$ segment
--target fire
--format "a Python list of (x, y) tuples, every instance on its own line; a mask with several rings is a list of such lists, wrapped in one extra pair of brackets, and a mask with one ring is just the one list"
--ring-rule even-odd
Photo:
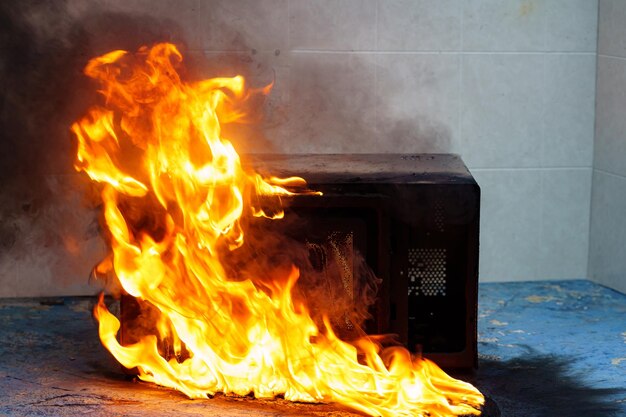
[[(300, 272), (294, 267), (278, 273), (271, 283), (260, 284), (251, 278), (234, 276), (222, 264), (222, 255), (244, 246), (244, 231), (251, 216), (281, 218), (280, 199), (295, 193), (309, 193), (303, 178), (267, 178), (245, 169), (231, 142), (222, 136), (221, 126), (246, 120), (245, 104), (250, 95), (267, 93), (269, 89), (249, 90), (241, 76), (184, 83), (178, 72), (183, 57), (174, 45), (165, 43), (142, 48), (135, 54), (117, 50), (90, 60), (84, 73), (99, 82), (105, 105), (91, 108), (71, 129), (78, 141), (76, 168), (101, 185), (105, 226), (112, 253), (96, 267), (96, 273), (115, 275), (125, 292), (152, 306), (158, 315), (155, 333), (132, 345), (122, 346), (116, 337), (121, 322), (106, 309), (102, 295), (94, 311), (102, 342), (124, 367), (139, 369), (140, 379), (179, 390), (191, 398), (203, 398), (219, 393), (271, 398), (281, 395), (288, 400), (311, 402), (336, 402), (373, 416), (427, 415), (432, 416), (479, 414), (484, 398), (471, 384), (453, 379), (428, 360), (416, 357), (400, 346), (383, 348), (370, 336), (349, 342), (341, 340), (333, 331), (329, 319), (318, 327), (303, 304), (291, 297)], [(168, 358), (159, 350), (159, 341), (168, 340), (178, 355)], [(279, 206), (267, 211), (267, 199)]]

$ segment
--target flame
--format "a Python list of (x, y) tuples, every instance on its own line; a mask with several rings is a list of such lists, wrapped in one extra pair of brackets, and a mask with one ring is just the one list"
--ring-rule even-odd
[[(370, 415), (392, 416), (480, 414), (483, 397), (473, 385), (451, 378), (430, 361), (412, 355), (401, 347), (383, 348), (369, 336), (348, 343), (336, 336), (328, 320), (318, 327), (303, 304), (295, 302), (291, 295), (300, 273), (294, 266), (262, 287), (251, 279), (229, 276), (219, 258), (222, 253), (235, 250), (244, 244), (245, 219), (250, 216), (283, 217), (280, 208), (266, 212), (258, 202), (265, 198), (274, 199), (279, 206), (281, 197), (308, 191), (303, 178), (265, 178), (244, 168), (231, 142), (222, 136), (221, 125), (245, 121), (245, 102), (250, 95), (267, 93), (269, 88), (256, 91), (246, 88), (243, 77), (209, 79), (197, 82), (183, 82), (177, 72), (183, 57), (174, 45), (165, 43), (142, 48), (135, 54), (117, 50), (91, 60), (85, 68), (86, 75), (98, 81), (106, 103), (93, 108), (70, 128), (78, 140), (76, 167), (102, 186), (105, 225), (113, 254), (96, 267), (96, 274), (113, 273), (127, 293), (154, 307), (157, 314), (155, 333), (132, 345), (122, 346), (116, 338), (121, 323), (105, 307), (102, 294), (94, 312), (103, 344), (125, 368), (138, 368), (142, 380), (177, 389), (193, 399), (221, 393), (270, 398), (280, 395), (289, 400), (311, 402), (337, 402)], [(159, 340), (169, 340), (178, 355), (184, 347), (187, 355), (168, 358), (159, 351)]]

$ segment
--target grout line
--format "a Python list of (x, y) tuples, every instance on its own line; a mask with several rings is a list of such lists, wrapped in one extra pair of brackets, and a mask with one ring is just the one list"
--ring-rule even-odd
[(591, 269), (591, 251), (592, 225), (593, 200), (593, 187), (595, 172), (592, 168), (590, 175), (590, 184), (587, 201), (588, 214), (587, 219), (587, 238), (586, 240), (587, 246), (586, 273), (587, 279), (591, 279), (592, 272)]
[(547, 88), (547, 66), (546, 57), (545, 54), (542, 58), (541, 90), (540, 94), (541, 106), (541, 146), (540, 144), (541, 152), (539, 158), (539, 162), (541, 166), (545, 166), (545, 162), (547, 131), (547, 106), (546, 104), (547, 100), (546, 96)]
[[(374, 123), (374, 134), (376, 135), (380, 134), (379, 129), (379, 106), (381, 102), (379, 95), (379, 73), (379, 60), (377, 55), (373, 56), (374, 65)], [(378, 51), (379, 31), (379, 0), (377, 0), (375, 7), (375, 41), (374, 45), (377, 52)]]
[(597, 54), (598, 57), (606, 58), (610, 58), (620, 60), (626, 60), (626, 57), (616, 56), (617, 55), (601, 54)]
[(548, 20), (546, 12), (541, 14), (542, 26), (542, 30), (543, 34), (542, 39), (542, 44), (544, 49), (547, 49), (548, 41)]
[(594, 121), (594, 127), (592, 141), (592, 158), (591, 183), (589, 193), (588, 205), (589, 211), (587, 233), (587, 272), (586, 270), (587, 279), (591, 280), (593, 275), (591, 257), (592, 222), (594, 207), (593, 200), (594, 182), (594, 178), (596, 174), (595, 161), (596, 143), (597, 113), (598, 91), (599, 57), (602, 54), (599, 54), (600, 30), (600, 9), (601, 5), (599, 1), (596, 10), (596, 47), (595, 66), (594, 105), (593, 111)]
[(463, 74), (464, 61), (462, 56), (458, 56), (457, 60), (459, 68), (458, 84), (457, 107), (458, 114), (457, 121), (457, 132), (458, 136), (456, 139), (456, 148), (460, 151), (463, 147), (464, 142), (463, 141), (464, 136), (463, 127), (463, 122), (464, 102), (465, 104), (464, 95), (464, 72)]
[[(545, 275), (545, 270), (546, 266), (542, 265), (544, 270), (542, 272), (539, 263), (546, 264), (545, 256), (547, 247), (545, 243), (546, 241), (545, 237), (547, 221), (546, 192), (547, 185), (546, 182), (546, 173), (556, 171), (551, 169), (545, 170), (540, 170), (541, 174), (539, 180), (539, 198), (540, 202), (539, 217), (539, 240), (537, 244), (539, 248), (539, 254), (540, 262), (534, 262), (536, 270), (534, 272), (536, 276)], [(541, 54), (541, 87), (540, 98), (541, 116), (540, 137), (541, 141), (540, 146), (541, 151), (539, 158), (539, 163), (541, 167), (545, 166), (546, 159), (545, 150), (546, 152), (547, 124), (546, 112), (547, 106), (547, 54)], [(542, 22), (542, 29), (543, 33), (542, 40), (543, 48), (547, 50), (548, 40), (548, 19), (546, 13), (541, 14)]]
[(289, 52), (302, 53), (316, 53), (339, 54), (369, 54), (373, 53), (384, 54), (415, 55), (419, 55), (426, 54), (430, 55), (434, 54), (447, 55), (457, 54), (466, 55), (544, 55), (548, 54), (559, 55), (591, 55), (595, 57), (596, 53), (591, 51), (587, 52), (555, 51), (537, 51), (533, 52), (525, 51), (473, 51), (451, 50), (425, 50), (415, 51), (393, 50), (377, 51), (379, 50), (335, 50), (313, 49), (293, 49)]
[[(199, 52), (205, 54), (235, 54), (248, 55), (251, 53), (251, 49), (227, 50), (219, 50), (197, 49), (187, 49), (188, 52), (194, 52), (198, 53)], [(274, 53), (276, 49), (255, 49), (257, 54), (262, 53)], [(283, 52), (281, 49), (281, 55)], [(286, 52), (291, 52), (290, 50)]]
[[(539, 254), (540, 262), (535, 262), (535, 271), (533, 271), (536, 277), (540, 274), (540, 270), (539, 263), (547, 263), (545, 259), (546, 248), (544, 235), (546, 232), (546, 218), (547, 214), (546, 203), (546, 172), (554, 172), (554, 170), (546, 170), (542, 169), (539, 179), (539, 231), (538, 236), (540, 241), (536, 242), (539, 248)], [(540, 146), (541, 150), (539, 158), (539, 163), (542, 168), (545, 164), (546, 136), (546, 60), (546, 56), (542, 54), (541, 65), (541, 89), (540, 96), (541, 116), (540, 137), (541, 141)], [(544, 48), (547, 41), (547, 20), (544, 14)]]
[(291, 88), (294, 81), (293, 79), (294, 73), (292, 69), (293, 62), (291, 54), (291, 41), (290, 37), (291, 31), (291, 0), (287, 0), (287, 49), (286, 62), (288, 70), (288, 78), (285, 90), (287, 91), (287, 102), (286, 107), (287, 119), (284, 123), (286, 133), (288, 139), (293, 137), (292, 109), (291, 96)]
[(464, 40), (465, 23), (464, 18), (465, 12), (464, 5), (462, 5), (458, 7), (459, 11), (460, 33), (460, 51), (463, 51), (465, 47)]
[(564, 167), (468, 167), (470, 171), (475, 172), (481, 172), (504, 171), (553, 171), (576, 170), (589, 170), (593, 168), (590, 166), (566, 166)]
[[(458, 131), (457, 146), (460, 150), (463, 148), (463, 142), (464, 138), (463, 125), (464, 97), (464, 60), (463, 56), (458, 56), (459, 66), (459, 77), (458, 100), (458, 124), (457, 133)], [(459, 6), (460, 20), (460, 50), (464, 50), (464, 8)]]
[[(597, 56), (595, 52), (550, 51), (534, 51), (536, 52), (522, 51), (518, 52), (512, 51), (473, 51), (451, 50), (422, 50), (418, 51), (390, 50), (380, 51), (375, 49), (369, 50), (335, 50), (313, 49), (290, 49), (286, 52), (292, 53), (345, 54), (371, 54), (375, 53), (383, 55), (445, 55), (525, 55), (568, 55)], [(249, 49), (217, 50), (213, 50), (202, 48), (188, 48), (187, 52), (200, 52), (210, 54), (222, 54), (226, 53), (241, 54), (251, 53)], [(626, 60), (626, 58), (609, 55), (598, 55), (600, 56)], [(274, 49), (257, 49), (257, 52), (274, 52)]]
[(291, 27), (291, 0), (287, 0), (287, 49), (290, 53), (291, 49), (291, 41), (290, 37)]
[[(539, 179), (539, 206), (540, 204), (539, 213), (539, 241), (535, 243), (539, 246), (539, 252), (538, 257), (541, 258), (545, 255), (545, 241), (544, 237), (546, 221), (546, 196), (545, 192), (546, 188), (546, 177), (545, 173), (553, 170), (542, 170)], [(534, 272), (538, 277), (539, 273), (539, 263), (544, 263), (546, 259), (541, 259), (540, 262), (535, 262), (535, 266), (536, 270)]]
[(604, 174), (610, 176), (617, 178), (626, 179), (626, 175), (624, 175), (612, 172), (597, 168), (593, 168), (593, 171), (596, 171)]
[(375, 12), (374, 33), (375, 37), (374, 42), (374, 48), (377, 52), (379, 48), (378, 46), (379, 28), (379, 1), (381, 0), (377, 0), (375, 3)]

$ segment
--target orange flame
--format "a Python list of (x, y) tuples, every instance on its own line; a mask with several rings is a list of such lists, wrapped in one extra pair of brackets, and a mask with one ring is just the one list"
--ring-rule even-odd
[[(176, 69), (183, 57), (173, 44), (158, 44), (151, 48), (143, 47), (134, 55), (118, 50), (89, 61), (84, 73), (100, 83), (106, 106), (93, 108), (71, 128), (78, 140), (76, 167), (101, 184), (105, 221), (113, 254), (96, 267), (97, 273), (113, 272), (127, 293), (153, 306), (159, 315), (155, 333), (130, 346), (123, 346), (115, 339), (121, 323), (106, 308), (102, 295), (94, 311), (102, 342), (124, 367), (138, 368), (141, 379), (180, 390), (191, 398), (206, 397), (219, 392), (268, 398), (282, 395), (288, 400), (337, 402), (374, 416), (447, 415), (478, 414), (484, 398), (472, 385), (449, 377), (432, 362), (414, 356), (401, 347), (383, 348), (367, 336), (349, 344), (336, 336), (328, 320), (318, 328), (304, 305), (296, 305), (291, 294), (300, 272), (294, 267), (263, 290), (251, 280), (228, 276), (219, 255), (244, 245), (243, 220), (248, 216), (282, 217), (281, 210), (267, 213), (252, 203), (264, 197), (278, 199), (296, 192), (307, 192), (302, 178), (266, 178), (244, 169), (232, 143), (222, 137), (220, 125), (240, 121), (246, 116), (242, 105), (251, 94), (268, 92), (247, 90), (242, 77), (210, 79), (193, 83), (182, 82)], [(184, 345), (187, 356), (168, 359), (159, 352), (158, 340), (169, 339), (178, 353)]]

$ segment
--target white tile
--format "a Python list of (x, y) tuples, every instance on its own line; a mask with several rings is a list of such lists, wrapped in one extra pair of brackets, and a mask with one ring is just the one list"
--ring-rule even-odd
[(203, 49), (209, 51), (256, 50), (273, 51), (277, 50), (285, 52), (288, 46), (288, 0), (215, 0), (213, 1), (201, 1), (200, 15), (202, 20), (200, 27)]
[(474, 54), (463, 56), (462, 64), (461, 133), (460, 151), (470, 168), (536, 167), (540, 164), (543, 135), (542, 121), (543, 117), (543, 56), (531, 54)]
[(546, 26), (547, 30), (546, 37), (546, 50), (551, 51), (564, 51), (595, 52), (597, 44), (598, 0), (545, 0)]
[(596, 115), (594, 153), (594, 168), (600, 169), (622, 175), (626, 175), (626, 124), (625, 110), (626, 106), (626, 60), (622, 59), (598, 56), (598, 68), (596, 104)]
[(587, 278), (588, 243), (591, 189), (591, 167), (580, 169), (552, 169), (543, 171), (542, 192), (542, 217), (541, 256), (538, 260), (539, 276), (545, 279), (583, 279)]
[(444, 50), (459, 50), (461, 46), (461, 6), (459, 0), (385, 0), (378, 2), (378, 49), (385, 51), (421, 51)]
[(542, 161), (543, 165), (548, 167), (557, 166), (564, 167), (584, 166), (591, 167), (593, 160), (594, 114), (595, 100), (595, 79), (596, 59), (595, 55), (551, 54), (545, 56), (545, 106), (544, 121), (545, 131), (543, 144)]
[(371, 149), (377, 152), (455, 152), (454, 144), (458, 136), (459, 112), (459, 95), (460, 59), (459, 55), (423, 54), (414, 55), (406, 54), (384, 54), (377, 57), (377, 120), (378, 141)]
[(626, 178), (602, 172), (595, 170), (593, 177), (590, 244), (589, 257), (589, 274), (592, 280), (626, 293), (626, 236), (626, 197)]
[(463, 14), (463, 48), (467, 51), (540, 51), (544, 49), (545, 35), (545, 12), (543, 2), (524, 0), (505, 1), (497, 0), (475, 0), (464, 2)]
[(335, 50), (375, 50), (376, 14), (376, 0), (319, 0), (315, 1), (303, 0), (290, 0), (289, 5), (289, 48), (294, 49)]
[(371, 147), (376, 145), (375, 128), (375, 64), (373, 56), (362, 54), (293, 53), (291, 59), (289, 98), (290, 105), (289, 116), (289, 136), (278, 138), (285, 141), (276, 145), (286, 152), (296, 153), (369, 152)]
[(541, 189), (541, 170), (471, 170), (481, 189), (480, 254), (479, 280), (486, 282), (495, 281), (517, 281), (541, 279), (539, 262), (541, 255), (541, 220), (542, 212)]
[(626, 3), (622, 0), (600, 0), (599, 4), (598, 35), (598, 53), (602, 54), (626, 57), (626, 25), (623, 23), (626, 22)]

